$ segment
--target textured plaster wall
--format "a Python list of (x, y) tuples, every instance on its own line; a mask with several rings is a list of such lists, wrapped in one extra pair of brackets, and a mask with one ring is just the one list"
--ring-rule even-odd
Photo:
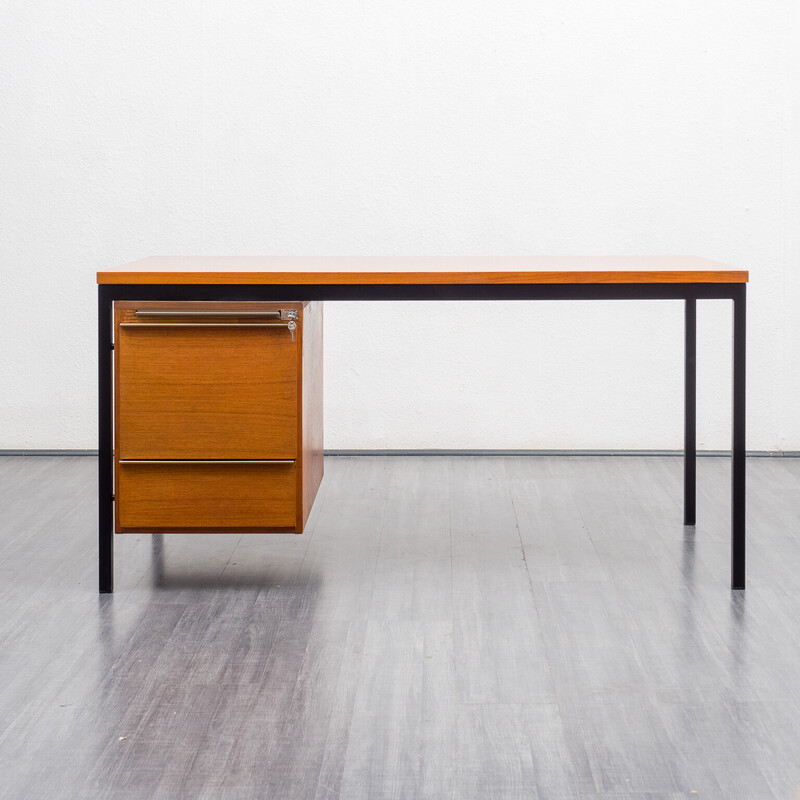
[[(95, 446), (95, 270), (150, 254), (373, 254), (694, 253), (749, 268), (749, 448), (800, 450), (800, 109), (795, 2), (607, 0), (392, 2), (88, 1), (73, 3), (11, 0), (0, 13), (0, 448), (91, 448)], [(326, 308), (326, 446), (330, 448), (679, 448), (681, 441), (682, 308), (668, 304), (329, 304)], [(729, 307), (710, 301), (699, 306), (699, 444), (710, 449), (728, 445), (730, 408)]]

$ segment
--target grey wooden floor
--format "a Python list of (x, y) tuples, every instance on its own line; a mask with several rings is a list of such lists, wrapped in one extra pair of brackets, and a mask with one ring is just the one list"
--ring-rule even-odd
[(682, 798), (796, 799), (800, 783), (800, 459), (749, 460), (749, 591), (729, 592), (729, 468), (726, 459), (700, 459), (697, 530), (681, 527), (681, 462), (678, 458), (404, 457), (331, 458), (306, 535), (117, 536), (117, 593), (97, 596), (94, 458), (0, 458), (0, 798), (66, 798), (614, 798), (618, 800)]

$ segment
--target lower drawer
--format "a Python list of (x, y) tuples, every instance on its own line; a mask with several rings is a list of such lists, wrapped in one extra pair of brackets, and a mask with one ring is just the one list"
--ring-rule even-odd
[(140, 462), (131, 464), (119, 463), (116, 490), (117, 532), (224, 531), (294, 530), (296, 524), (296, 468), (294, 463), (170, 463)]

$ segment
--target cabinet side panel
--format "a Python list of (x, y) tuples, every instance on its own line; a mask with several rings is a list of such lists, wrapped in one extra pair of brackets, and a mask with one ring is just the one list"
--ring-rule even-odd
[(298, 522), (300, 532), (304, 529), (323, 476), (323, 446), (323, 302), (308, 302), (303, 311), (302, 390), (302, 517)]

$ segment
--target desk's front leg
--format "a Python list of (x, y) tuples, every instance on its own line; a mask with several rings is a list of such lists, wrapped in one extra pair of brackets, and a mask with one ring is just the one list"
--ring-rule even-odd
[(732, 548), (731, 589), (745, 589), (746, 496), (745, 473), (746, 444), (745, 440), (746, 420), (745, 410), (746, 388), (746, 284), (740, 284), (736, 287), (733, 299), (733, 374), (732, 421), (732, 469), (731, 542)]
[(685, 303), (685, 374), (684, 387), (685, 391), (684, 428), (684, 525), (695, 525), (696, 517), (696, 298), (686, 298)]
[(98, 534), (99, 556), (99, 593), (113, 593), (114, 583), (113, 472), (113, 456), (112, 419), (113, 415), (112, 350), (112, 310), (111, 287), (100, 284), (98, 288)]

